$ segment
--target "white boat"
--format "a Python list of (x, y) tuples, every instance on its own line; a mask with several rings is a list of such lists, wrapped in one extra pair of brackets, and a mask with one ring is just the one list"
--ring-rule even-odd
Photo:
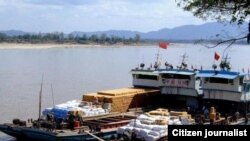
[(230, 65), (226, 58), (224, 59), (223, 59), (220, 65), (220, 70), (216, 69), (216, 65), (213, 65), (214, 69), (212, 70), (204, 70), (200, 71), (197, 75), (201, 80), (201, 88), (203, 91), (204, 97), (203, 95), (204, 104), (214, 105), (218, 105), (218, 108), (229, 113), (232, 114), (237, 111), (241, 113), (248, 113), (250, 97), (250, 80), (249, 78), (250, 74), (236, 71), (231, 71), (230, 69)]

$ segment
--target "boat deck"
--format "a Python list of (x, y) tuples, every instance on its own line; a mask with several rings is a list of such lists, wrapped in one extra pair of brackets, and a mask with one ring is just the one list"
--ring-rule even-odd
[(123, 115), (102, 117), (103, 118), (98, 118), (86, 120), (85, 119), (82, 123), (82, 125), (94, 128), (99, 128), (99, 130), (109, 129), (111, 128), (115, 128), (126, 125), (130, 122), (131, 119), (135, 119), (137, 117), (132, 115), (127, 114), (123, 114)]

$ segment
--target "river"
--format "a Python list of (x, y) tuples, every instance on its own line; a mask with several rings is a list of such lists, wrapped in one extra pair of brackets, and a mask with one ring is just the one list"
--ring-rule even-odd
[[(42, 76), (44, 76), (43, 81), (43, 87), (42, 108), (53, 106), (52, 90), (51, 85), (53, 88), (54, 100), (56, 104), (75, 99), (81, 99), (83, 94), (100, 90), (112, 89), (132, 86), (132, 79), (129, 72), (133, 68), (138, 67), (141, 62), (145, 63), (147, 68), (154, 63), (158, 50), (158, 46), (147, 46), (143, 47), (129, 46), (128, 47), (92, 48), (61, 48), (39, 49), (0, 49), (0, 123), (7, 122), (11, 122), (13, 118), (25, 119), (30, 118), (34, 119), (38, 117), (38, 96), (41, 86)], [(163, 65), (166, 60), (175, 67), (181, 62), (181, 56), (186, 53), (189, 68), (193, 67), (206, 69), (210, 69), (213, 63), (219, 64), (219, 62), (214, 60), (214, 52), (216, 51), (222, 56), (225, 46), (220, 46), (213, 49), (208, 49), (201, 45), (187, 44), (172, 44), (166, 49), (159, 49), (159, 57)], [(247, 72), (250, 68), (250, 49), (249, 45), (234, 45), (224, 53), (229, 55), (233, 70)], [(5, 135), (0, 132), (0, 141), (11, 140), (11, 137)]]

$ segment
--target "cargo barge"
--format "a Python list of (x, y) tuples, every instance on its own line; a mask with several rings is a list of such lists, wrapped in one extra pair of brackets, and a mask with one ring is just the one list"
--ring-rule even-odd
[[(13, 120), (13, 124), (0, 124), (0, 131), (19, 139), (46, 140), (52, 141), (57, 140), (102, 140), (124, 138), (130, 139), (134, 136), (139, 139), (152, 141), (161, 140), (167, 140), (167, 125), (174, 125), (197, 124), (240, 124), (247, 120), (249, 110), (250, 92), (250, 81), (248, 73), (233, 72), (222, 67), (221, 70), (206, 70), (188, 69), (187, 64), (183, 61), (177, 69), (166, 63), (166, 69), (161, 69), (158, 67), (144, 69), (143, 63), (140, 68), (132, 69), (131, 71), (134, 87), (103, 91), (83, 95), (82, 101), (73, 103), (72, 102), (61, 104), (51, 108), (46, 108), (43, 112), (43, 116), (35, 121), (28, 120), (28, 122), (17, 120)], [(229, 105), (234, 106), (229, 108)]]

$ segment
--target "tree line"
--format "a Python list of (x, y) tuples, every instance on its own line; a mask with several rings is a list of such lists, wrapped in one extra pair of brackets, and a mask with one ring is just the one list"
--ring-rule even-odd
[(0, 32), (0, 43), (35, 43), (33, 44), (40, 43), (57, 43), (61, 44), (66, 43), (87, 44), (92, 44), (90, 43), (99, 44), (120, 44), (118, 43), (127, 44), (131, 44), (138, 43), (142, 42), (141, 38), (139, 34), (137, 34), (133, 37), (125, 38), (126, 37), (113, 36), (115, 35), (108, 36), (108, 35), (104, 33), (100, 35), (93, 34), (89, 36), (88, 36), (85, 34), (81, 35), (69, 34), (65, 34), (62, 32), (57, 32), (42, 34), (43, 33), (35, 34), (28, 34), (13, 36), (9, 36), (5, 34)]

